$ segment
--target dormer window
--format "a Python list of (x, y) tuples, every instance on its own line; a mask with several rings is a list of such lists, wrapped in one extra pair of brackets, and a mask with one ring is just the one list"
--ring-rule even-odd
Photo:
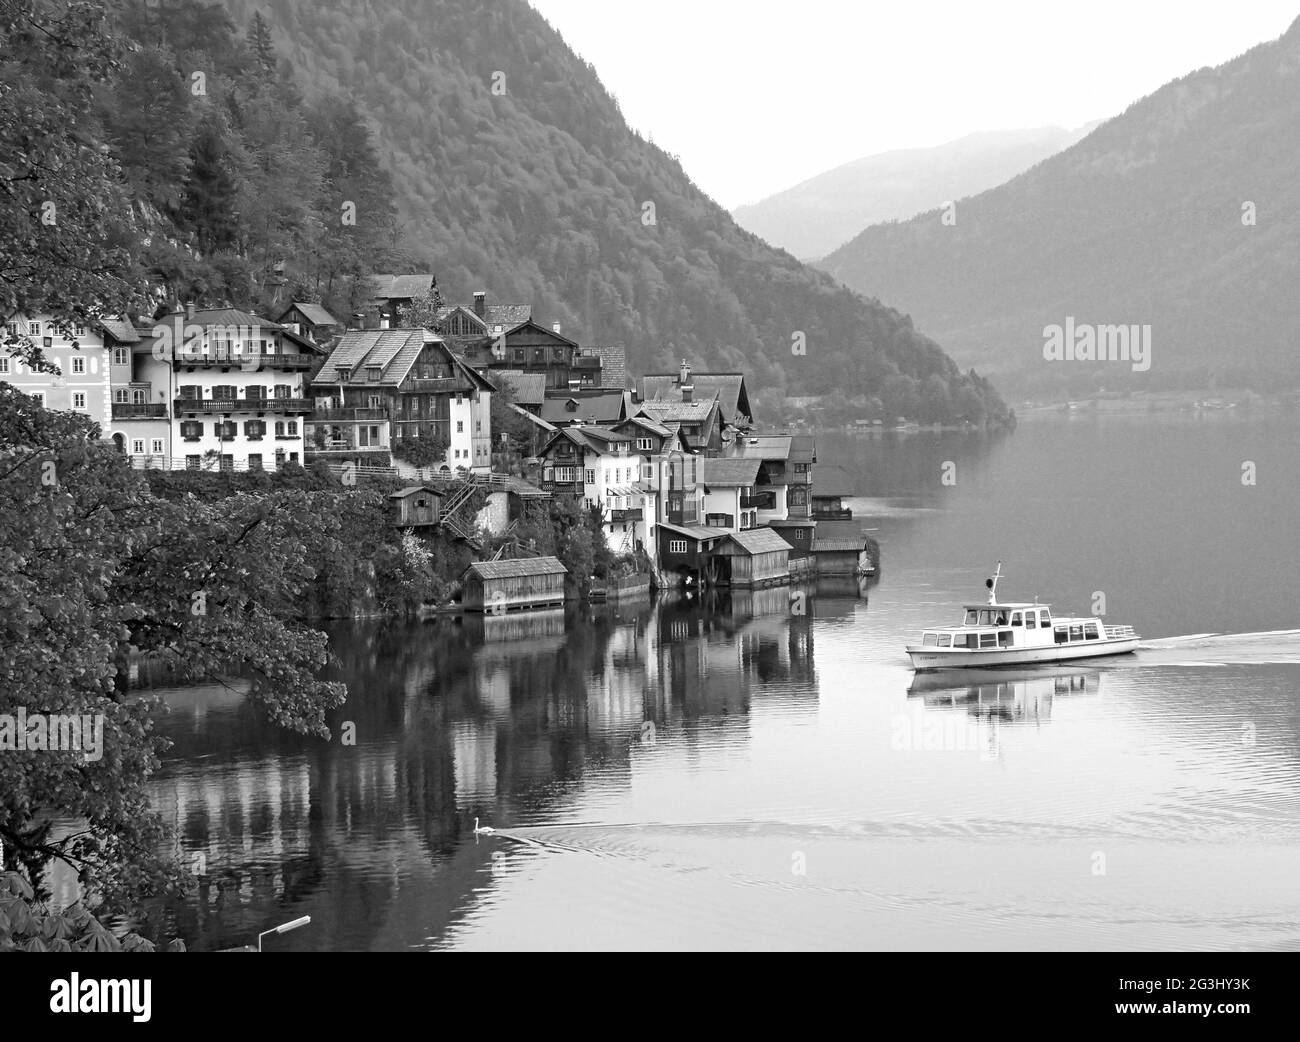
[(366, 377), (369, 382), (376, 382), (380, 381), (382, 369), (378, 366), (366, 366)]
[(348, 382), (351, 377), (351, 367), (339, 367), (337, 371), (340, 382)]

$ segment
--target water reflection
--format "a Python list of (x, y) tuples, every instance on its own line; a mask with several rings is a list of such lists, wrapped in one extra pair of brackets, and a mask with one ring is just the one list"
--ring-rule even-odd
[(926, 709), (962, 711), (973, 717), (995, 718), (1006, 723), (1050, 723), (1054, 698), (1065, 695), (1075, 696), (1099, 693), (1103, 676), (1099, 671), (1065, 670), (1039, 667), (1034, 670), (997, 671), (988, 669), (915, 674), (909, 689), (909, 696), (920, 696)]
[[(602, 792), (614, 794), (631, 786), (634, 760), (674, 747), (702, 762), (722, 748), (748, 743), (751, 708), (760, 701), (797, 715), (817, 712), (814, 621), (823, 605), (838, 611), (845, 592), (836, 587), (824, 599), (813, 586), (727, 591), (510, 615), (443, 618), (420, 624), (348, 623), (330, 628), (335, 659), (327, 673), (348, 683), (349, 701), (330, 716), (330, 742), (286, 734), (264, 723), (243, 700), (243, 684), (162, 690), (172, 710), (160, 727), (175, 744), (151, 793), (175, 831), (175, 851), (199, 879), (192, 899), (155, 912), (196, 949), (238, 945), (288, 912), (313, 915), (313, 929), (294, 936), (295, 946), (337, 950), (423, 943), (400, 923), (451, 921), (473, 892), (490, 855), (470, 834), (473, 818), (518, 824), (564, 820), (581, 785), (596, 777)], [(406, 906), (408, 919), (357, 912)]]

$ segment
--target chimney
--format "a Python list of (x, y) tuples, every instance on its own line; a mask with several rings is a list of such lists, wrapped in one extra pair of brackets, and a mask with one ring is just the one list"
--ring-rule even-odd
[(681, 363), (679, 378), (679, 386), (683, 402), (691, 402), (693, 398), (693, 382), (691, 379), (691, 367), (684, 358)]
[(486, 291), (478, 291), (473, 294), (473, 309), (475, 314), (481, 319), (485, 318), (486, 312)]
[(190, 302), (185, 305), (185, 313), (187, 321), (192, 321), (194, 317), (195, 309), (193, 302)]
[(554, 322), (552, 328), (554, 333), (558, 335), (561, 333), (561, 322)]

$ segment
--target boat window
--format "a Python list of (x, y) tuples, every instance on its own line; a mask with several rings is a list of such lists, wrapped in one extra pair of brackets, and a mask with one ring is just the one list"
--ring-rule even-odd
[(1000, 631), (997, 635), (998, 639), (998, 645), (1001, 647), (1010, 647), (1012, 643), (1013, 632), (1009, 629)]
[(1005, 610), (996, 613), (996, 620), (995, 625), (1004, 626), (1008, 624), (1008, 614)]
[(1011, 626), (1022, 626), (1022, 612), (1014, 612), (1011, 617)]
[(937, 646), (938, 640), (937, 634), (932, 632), (927, 632), (923, 634), (923, 645), (930, 646)]
[(1045, 628), (1051, 624), (1049, 611), (1044, 609), (1040, 611), (1040, 625)]
[(1054, 637), (1055, 643), (1060, 644), (1066, 643), (1068, 640), (1068, 628), (1065, 626), (1056, 626), (1054, 633)]
[(938, 646), (943, 647), (948, 647), (952, 645), (953, 638), (951, 634), (944, 633), (939, 635)]
[(993, 625), (994, 612), (989, 610), (985, 610), (980, 612), (980, 624), (986, 626)]
[(1083, 626), (1080, 624), (1072, 624), (1069, 629), (1069, 636), (1071, 641), (1083, 640)]
[(971, 626), (977, 625), (978, 621), (978, 611), (974, 610), (967, 610), (965, 613), (965, 618), (964, 625)]
[(1037, 612), (1027, 612), (1025, 615), (1025, 627), (1028, 629), (1036, 628)]
[(1098, 625), (1095, 623), (1085, 624), (1085, 638), (1089, 640), (1095, 640), (1099, 639)]
[(996, 647), (997, 641), (997, 634), (989, 632), (979, 634), (981, 649), (986, 648), (991, 648)]

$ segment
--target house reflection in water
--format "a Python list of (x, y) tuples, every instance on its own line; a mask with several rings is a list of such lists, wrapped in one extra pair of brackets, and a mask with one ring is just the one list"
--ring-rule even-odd
[(530, 613), (442, 618), (424, 623), (348, 623), (329, 626), (335, 661), (325, 674), (348, 684), (348, 703), (329, 715), (330, 742), (288, 734), (265, 722), (243, 697), (243, 686), (156, 690), (176, 708), (158, 727), (174, 744), (150, 790), (155, 805), (174, 829), (174, 850), (199, 883), (188, 899), (162, 906), (145, 929), (159, 937), (179, 934), (197, 950), (236, 946), (286, 918), (309, 913), (314, 926), (294, 934), (294, 946), (333, 950), (427, 946), (470, 905), (491, 867), (490, 847), (470, 834), (475, 815), (496, 826), (565, 820), (581, 786), (617, 790), (631, 785), (644, 722), (652, 721), (660, 743), (747, 743), (751, 708), (758, 705), (816, 711), (811, 612), (793, 614), (790, 588), (667, 598)]

